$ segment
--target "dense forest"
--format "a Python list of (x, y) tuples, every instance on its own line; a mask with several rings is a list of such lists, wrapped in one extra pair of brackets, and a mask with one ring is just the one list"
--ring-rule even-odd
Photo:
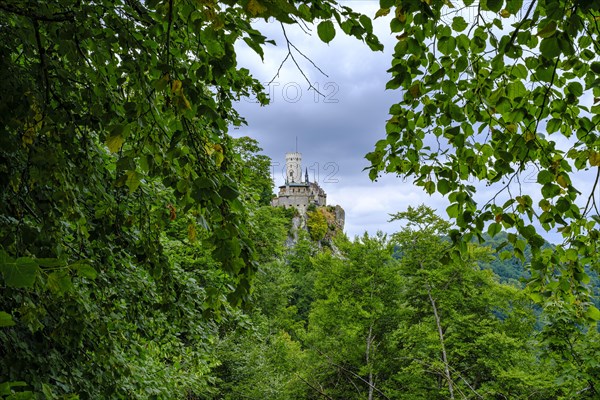
[[(600, 27), (600, 3), (577, 0), (465, 0), (456, 5), (447, 0), (382, 0), (374, 18), (356, 12), (345, 2), (276, 0), (215, 1), (211, 0), (0, 0), (0, 217), (0, 397), (4, 399), (594, 399), (600, 398), (600, 340), (598, 330), (599, 215), (596, 192), (600, 178)], [(377, 18), (385, 18), (396, 41), (386, 89), (399, 91), (382, 138), (366, 156), (368, 176), (374, 180), (387, 173), (409, 179), (426, 192), (447, 196), (450, 206), (442, 211), (419, 204), (391, 215), (398, 231), (352, 238), (315, 222), (292, 241), (289, 235), (296, 211), (269, 206), (273, 191), (268, 159), (252, 137), (233, 138), (227, 131), (246, 122), (235, 109), (236, 101), (254, 95), (263, 106), (270, 102), (262, 84), (237, 63), (236, 46), (244, 45), (264, 58), (264, 46), (276, 44), (255, 28), (257, 19), (277, 21), (283, 30), (293, 24), (312, 31), (326, 44), (343, 32), (377, 52), (384, 47), (372, 31)], [(538, 171), (533, 192), (510, 191), (528, 165)], [(473, 180), (499, 189), (485, 204), (475, 202)], [(456, 7), (474, 9), (470, 20), (453, 14)], [(551, 244), (543, 240), (547, 231), (561, 235), (563, 242)], [(595, 172), (593, 181), (580, 183), (577, 173)], [(426, 136), (439, 144), (437, 149), (424, 144)], [(294, 45), (286, 41), (292, 63)]]
[(250, 399), (405, 399), (484, 398), (536, 399), (597, 398), (596, 383), (600, 376), (600, 341), (596, 328), (573, 325), (569, 317), (548, 306), (542, 312), (524, 287), (528, 276), (523, 262), (514, 257), (501, 256), (493, 248), (506, 241), (506, 233), (480, 244), (470, 243), (467, 258), (452, 258), (452, 243), (448, 238), (449, 224), (424, 205), (393, 215), (394, 220), (402, 220), (404, 228), (389, 237), (383, 234), (350, 238), (341, 233), (331, 240), (314, 241), (309, 230), (301, 230), (297, 242), (290, 242), (290, 229), (297, 210), (268, 206), (272, 186), (268, 162), (253, 139), (232, 139), (243, 157), (239, 163), (248, 169), (239, 193), (248, 214), (248, 240), (253, 244), (257, 269), (252, 291), (240, 308), (227, 299), (236, 292), (236, 280), (224, 272), (208, 234), (197, 225), (197, 214), (174, 211), (164, 190), (166, 209), (156, 211), (166, 222), (157, 244), (164, 258), (162, 270), (155, 271), (134, 258), (115, 266), (89, 262), (24, 257), (13, 259), (2, 251), (4, 267), (31, 268), (31, 274), (3, 274), (5, 285), (1, 307), (12, 311), (14, 318), (2, 319), (2, 395), (11, 399), (125, 398)]

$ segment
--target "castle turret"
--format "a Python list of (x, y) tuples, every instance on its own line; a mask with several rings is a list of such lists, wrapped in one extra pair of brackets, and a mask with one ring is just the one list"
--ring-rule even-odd
[(288, 184), (302, 183), (301, 170), (301, 153), (297, 152), (293, 152), (289, 153), (286, 153), (286, 180)]

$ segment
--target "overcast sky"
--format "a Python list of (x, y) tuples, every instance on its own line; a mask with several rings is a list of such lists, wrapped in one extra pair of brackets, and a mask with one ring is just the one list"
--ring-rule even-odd
[[(259, 23), (255, 26), (270, 39), (274, 39), (278, 46), (267, 46), (264, 61), (242, 42), (237, 48), (239, 65), (249, 68), (257, 79), (265, 84), (275, 78), (268, 88), (272, 104), (262, 108), (252, 99), (241, 101), (236, 107), (247, 120), (248, 125), (232, 131), (233, 136), (249, 136), (258, 140), (266, 155), (273, 159), (273, 175), (276, 186), (282, 184), (285, 153), (297, 149), (302, 153), (302, 169), (308, 168), (310, 180), (317, 180), (327, 193), (328, 204), (339, 204), (346, 210), (346, 232), (349, 236), (360, 235), (365, 231), (373, 234), (379, 230), (393, 232), (398, 230), (399, 222), (387, 223), (390, 214), (424, 203), (438, 210), (440, 216), (447, 217), (445, 210), (450, 203), (440, 195), (429, 196), (421, 189), (392, 175), (383, 176), (378, 182), (371, 182), (364, 168), (369, 166), (364, 154), (371, 152), (377, 140), (385, 138), (385, 124), (390, 106), (401, 98), (401, 91), (385, 91), (385, 85), (390, 77), (386, 71), (389, 67), (396, 38), (389, 33), (389, 18), (374, 19), (374, 31), (386, 47), (383, 52), (373, 52), (363, 43), (342, 33), (338, 27), (336, 37), (329, 45), (321, 43), (314, 28), (311, 36), (295, 26), (286, 26), (287, 35), (291, 42), (314, 62), (327, 76), (322, 74), (297, 52), (293, 54), (309, 79), (326, 97), (318, 96), (309, 86), (292, 61), (288, 59), (277, 77), (278, 68), (288, 52), (279, 23)], [(346, 1), (345, 4), (372, 17), (379, 8), (378, 1)], [(485, 203), (496, 191), (478, 184), (478, 203)], [(533, 169), (521, 177), (535, 183), (537, 171)], [(558, 236), (547, 235), (548, 239), (558, 240)], [(525, 191), (528, 182), (522, 182)], [(530, 183), (532, 190), (537, 185)]]
[[(379, 230), (391, 232), (398, 228), (387, 222), (390, 214), (424, 202), (439, 207), (439, 199), (435, 202), (419, 189), (392, 176), (388, 176), (373, 183), (363, 169), (369, 165), (364, 155), (372, 150), (376, 141), (385, 137), (385, 124), (389, 108), (399, 97), (399, 92), (384, 91), (394, 42), (389, 32), (389, 22), (375, 23), (375, 32), (386, 45), (385, 52), (372, 52), (367, 45), (338, 31), (333, 41), (328, 45), (321, 42), (313, 29), (311, 37), (295, 26), (286, 26), (287, 37), (328, 76), (323, 74), (298, 53), (293, 54), (310, 81), (324, 96), (320, 96), (313, 91), (290, 59), (275, 78), (279, 65), (288, 53), (279, 23), (261, 23), (256, 26), (269, 38), (275, 40), (278, 46), (267, 46), (263, 63), (257, 54), (242, 44), (238, 46), (238, 64), (249, 68), (258, 79), (265, 84), (275, 77), (268, 88), (272, 104), (262, 108), (251, 99), (239, 103), (237, 108), (249, 124), (231, 132), (236, 136), (249, 136), (258, 140), (266, 155), (273, 159), (273, 173), (276, 186), (282, 184), (286, 152), (294, 151), (298, 139), (298, 151), (302, 153), (303, 172), (308, 167), (311, 181), (316, 179), (326, 192), (328, 204), (339, 204), (346, 210), (346, 232), (351, 236)], [(379, 7), (377, 1), (352, 1), (345, 4), (372, 17)]]

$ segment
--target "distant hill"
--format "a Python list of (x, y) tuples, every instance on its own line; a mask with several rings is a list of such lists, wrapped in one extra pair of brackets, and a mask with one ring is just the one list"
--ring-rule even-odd
[[(481, 262), (480, 266), (486, 269), (490, 269), (499, 277), (501, 282), (506, 283), (517, 283), (521, 286), (525, 286), (526, 282), (531, 276), (529, 269), (525, 266), (531, 261), (531, 252), (529, 246), (526, 247), (524, 254), (526, 260), (523, 262), (513, 255), (511, 258), (501, 259), (501, 253), (505, 251), (514, 255), (514, 249), (510, 242), (494, 254), (494, 260), (487, 262)], [(590, 285), (593, 289), (594, 297), (594, 303), (600, 306), (600, 279), (598, 272), (587, 269), (590, 279)], [(494, 237), (484, 234), (485, 242), (481, 245), (496, 249), (501, 246), (507, 239), (508, 234), (505, 232), (501, 232)], [(553, 245), (547, 241), (541, 248), (552, 248)]]

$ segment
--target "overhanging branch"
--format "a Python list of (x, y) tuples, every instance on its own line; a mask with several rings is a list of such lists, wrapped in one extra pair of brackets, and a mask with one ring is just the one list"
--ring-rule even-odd
[(13, 4), (9, 4), (4, 1), (0, 1), (0, 10), (9, 13), (21, 16), (30, 18), (37, 21), (52, 22), (57, 22), (74, 21), (75, 15), (73, 11), (68, 11), (60, 13), (46, 14), (40, 14), (36, 11), (30, 8), (21, 8), (17, 7)]

